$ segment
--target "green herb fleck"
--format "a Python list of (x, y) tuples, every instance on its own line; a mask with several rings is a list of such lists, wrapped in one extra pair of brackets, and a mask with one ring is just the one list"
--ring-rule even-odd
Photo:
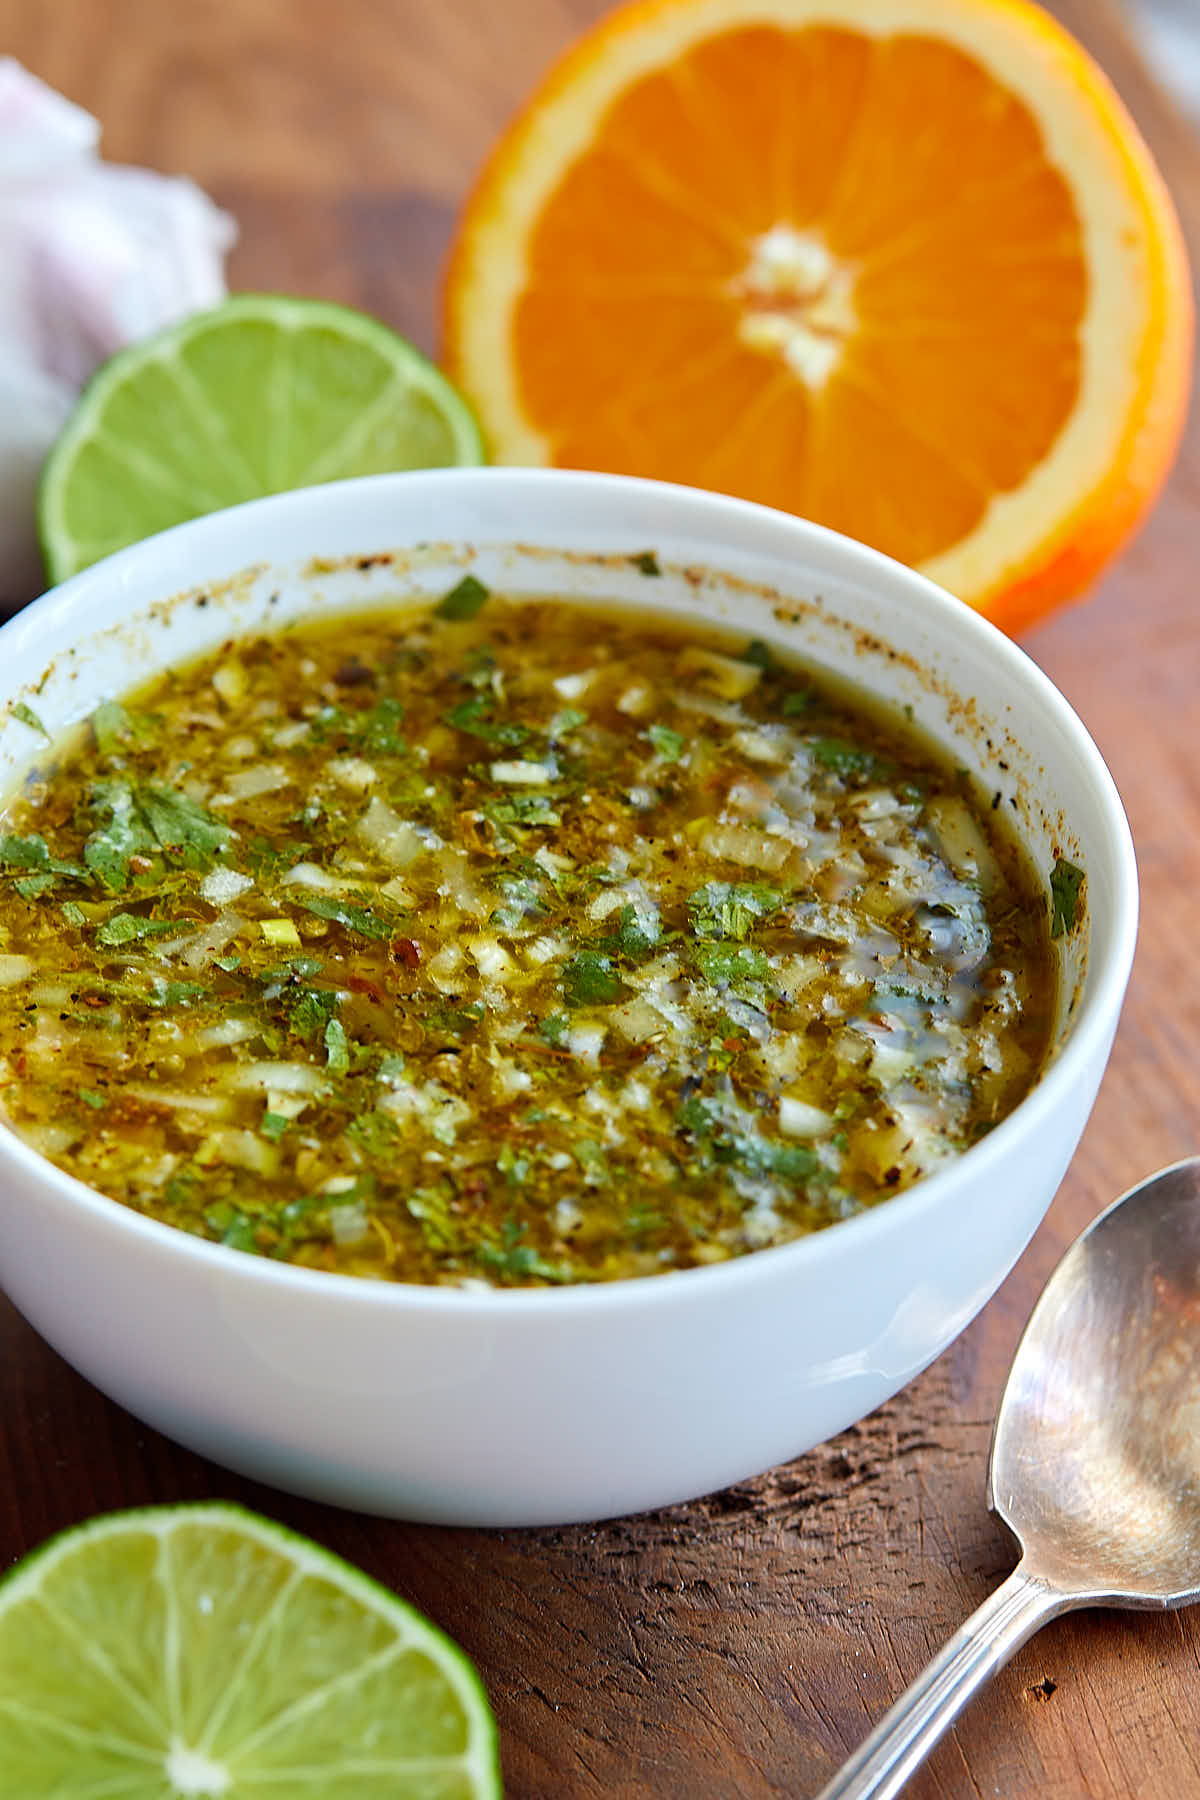
[(291, 1124), (291, 1120), (284, 1115), (268, 1111), (263, 1114), (259, 1124), (259, 1131), (262, 1136), (273, 1142), (279, 1141)]
[(326, 1066), (332, 1075), (339, 1077), (348, 1073), (350, 1065), (350, 1052), (346, 1031), (338, 1018), (332, 1016), (326, 1023), (324, 1033), (324, 1043), (326, 1051)]
[(495, 824), (526, 826), (556, 826), (562, 824), (561, 816), (551, 798), (543, 794), (518, 794), (503, 799), (485, 800), (481, 809), (486, 817)]
[(501, 1276), (519, 1280), (531, 1278), (556, 1283), (573, 1281), (572, 1270), (548, 1262), (533, 1246), (521, 1242), (526, 1227), (508, 1219), (502, 1229), (500, 1242), (486, 1241), (476, 1247), (475, 1256), (478, 1263)]
[(531, 1166), (530, 1159), (514, 1150), (513, 1146), (507, 1142), (502, 1145), (496, 1160), (496, 1166), (509, 1187), (521, 1187), (527, 1179)]
[(455, 621), (467, 621), (475, 618), (489, 597), (489, 589), (473, 575), (467, 574), (442, 598), (434, 609), (435, 616)]
[(581, 1139), (572, 1146), (573, 1154), (589, 1186), (608, 1186), (612, 1180), (612, 1171), (605, 1153), (599, 1143), (592, 1139)]
[(14, 886), (21, 897), (28, 901), (53, 888), (55, 881), (54, 875), (48, 872), (44, 872), (15, 879)]
[(612, 1003), (622, 998), (626, 990), (608, 955), (595, 950), (585, 949), (577, 953), (564, 967), (562, 974), (562, 988), (564, 999), (569, 1007)]
[(181, 860), (188, 869), (207, 869), (216, 854), (227, 847), (231, 837), (230, 828), (185, 794), (164, 784), (148, 784), (137, 794), (137, 803), (159, 846), (165, 853)]
[(645, 734), (659, 757), (664, 763), (673, 763), (680, 760), (686, 747), (686, 738), (680, 733), (662, 724), (651, 724)]
[(721, 1103), (715, 1099), (695, 1097), (682, 1104), (676, 1115), (677, 1129), (691, 1137), (713, 1162), (721, 1164), (733, 1163), (750, 1173), (770, 1176), (800, 1186), (821, 1172), (818, 1155), (808, 1146), (784, 1144), (759, 1133), (740, 1130), (723, 1117)]
[(125, 912), (119, 912), (109, 917), (95, 932), (95, 941), (98, 946), (106, 948), (116, 948), (164, 935), (178, 929), (178, 922), (173, 920), (157, 920)]
[(80, 1099), (90, 1108), (94, 1110), (101, 1110), (107, 1103), (107, 1099), (104, 1094), (89, 1087), (80, 1087), (77, 1091)]
[(640, 961), (659, 945), (661, 929), (657, 915), (653, 912), (640, 915), (632, 904), (626, 904), (621, 909), (615, 934), (602, 940), (604, 946), (631, 960)]
[(50, 735), (37, 713), (24, 702), (17, 702), (12, 706), (11, 710), (14, 717), (49, 740)]
[(399, 1126), (394, 1118), (376, 1107), (358, 1114), (347, 1127), (347, 1134), (366, 1156), (378, 1160), (386, 1159), (392, 1153), (399, 1130)]
[(487, 1015), (483, 1003), (472, 1002), (460, 1007), (444, 1006), (434, 1006), (424, 1019), (427, 1031), (435, 1035), (441, 1035), (461, 1039), (475, 1029)]
[(535, 921), (546, 916), (547, 910), (544, 899), (541, 880), (502, 872), (498, 879), (498, 886), (504, 903), (490, 914), (489, 921), (498, 931), (508, 932), (517, 930), (530, 921)]
[(324, 1039), (329, 1022), (335, 1017), (340, 1003), (340, 995), (334, 990), (292, 986), (285, 986), (278, 997), (290, 1027), (297, 1035), (310, 1040), (319, 1036)]
[(393, 924), (381, 918), (369, 908), (350, 904), (332, 896), (314, 895), (301, 898), (289, 896), (300, 907), (311, 914), (340, 924), (345, 929), (368, 939), (382, 941), (391, 935)]
[(1085, 878), (1085, 870), (1064, 858), (1057, 856), (1049, 880), (1051, 903), (1051, 938), (1057, 938), (1072, 930), (1076, 922), (1079, 898)]
[(24, 837), (13, 834), (4, 834), (0, 839), (0, 862), (6, 870), (21, 868), (34, 869), (47, 867), (50, 859), (47, 845), (40, 835), (34, 834)]
[(516, 723), (495, 719), (493, 706), (485, 695), (477, 695), (473, 699), (462, 702), (443, 715), (444, 722), (453, 728), (475, 737), (486, 743), (503, 747), (516, 747), (526, 743), (534, 734), (527, 728)]
[(555, 714), (550, 723), (549, 735), (552, 741), (566, 735), (588, 721), (588, 714), (582, 709), (567, 707)]
[(546, 1043), (552, 1047), (557, 1048), (561, 1046), (569, 1028), (569, 1017), (563, 1013), (545, 1017), (537, 1028), (537, 1035)]
[(883, 766), (873, 752), (848, 740), (835, 737), (822, 737), (810, 740), (810, 747), (814, 760), (823, 767), (842, 776), (870, 776), (878, 774)]
[(770, 970), (767, 956), (760, 950), (744, 944), (726, 944), (703, 942), (695, 946), (694, 955), (698, 969), (705, 980), (716, 986), (726, 986), (739, 981), (760, 981), (766, 978)]
[(650, 577), (661, 577), (662, 571), (656, 556), (653, 551), (644, 551), (630, 556), (629, 561), (642, 575)]
[(418, 1223), (427, 1248), (436, 1253), (460, 1253), (463, 1247), (462, 1227), (449, 1211), (453, 1195), (442, 1189), (418, 1188), (405, 1201), (407, 1211)]
[(359, 712), (333, 705), (322, 707), (309, 722), (309, 732), (315, 742), (380, 754), (403, 754), (407, 748), (406, 740), (400, 735), (399, 727), (404, 715), (404, 706), (392, 697), (383, 697), (373, 707)]
[(786, 903), (787, 896), (767, 884), (710, 882), (692, 892), (687, 901), (693, 931), (703, 938), (744, 940), (757, 922), (770, 916)]
[(112, 757), (120, 755), (124, 750), (145, 744), (153, 738), (161, 722), (159, 715), (138, 712), (130, 713), (120, 702), (109, 700), (101, 703), (92, 716), (91, 723), (97, 746), (103, 756)]

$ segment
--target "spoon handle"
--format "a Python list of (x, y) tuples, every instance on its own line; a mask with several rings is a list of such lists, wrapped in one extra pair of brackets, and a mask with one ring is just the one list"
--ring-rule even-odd
[(886, 1800), (894, 1797), (974, 1694), (1049, 1618), (1071, 1606), (1072, 1601), (1020, 1567), (978, 1608), (881, 1719), (866, 1741), (818, 1796), (819, 1800)]

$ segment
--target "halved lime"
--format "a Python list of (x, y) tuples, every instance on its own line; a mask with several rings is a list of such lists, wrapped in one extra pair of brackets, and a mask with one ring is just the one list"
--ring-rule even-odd
[(23, 1800), (52, 1796), (80, 1800), (248, 1800), (481, 1800), (501, 1794), (495, 1725), (479, 1679), (460, 1649), (412, 1608), (319, 1546), (237, 1506), (214, 1502), (110, 1514), (59, 1536), (18, 1564), (0, 1585), (0, 1789)]
[(415, 347), (373, 318), (333, 303), (273, 295), (240, 295), (115, 354), (94, 376), (43, 468), (38, 501), (38, 526), (48, 578), (55, 583), (115, 550), (173, 524), (258, 496), (360, 474), (481, 463), (485, 455), (474, 417), (453, 386)]

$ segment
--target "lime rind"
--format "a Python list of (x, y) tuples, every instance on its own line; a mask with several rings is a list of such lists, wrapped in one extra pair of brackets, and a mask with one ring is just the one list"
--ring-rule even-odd
[(192, 517), (262, 495), (361, 474), (439, 466), (467, 466), (485, 461), (484, 443), (473, 413), (454, 387), (421, 352), (378, 320), (336, 303), (269, 294), (243, 294), (116, 353), (96, 372), (42, 469), (36, 520), (48, 579), (55, 583), (120, 547)]
[(481, 1681), (459, 1647), (406, 1602), (329, 1551), (282, 1526), (231, 1503), (211, 1503), (126, 1510), (65, 1531), (32, 1553), (0, 1581), (0, 1766), (26, 1799), (62, 1794), (174, 1800), (175, 1796), (288, 1794), (423, 1800), (494, 1800), (501, 1794), (496, 1727)]

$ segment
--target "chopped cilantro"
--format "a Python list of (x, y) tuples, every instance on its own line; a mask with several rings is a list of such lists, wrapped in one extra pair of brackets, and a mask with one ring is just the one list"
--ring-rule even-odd
[(375, 1107), (357, 1115), (347, 1127), (347, 1134), (365, 1155), (376, 1160), (386, 1160), (393, 1152), (399, 1132), (397, 1121), (389, 1114)]
[(769, 645), (762, 639), (756, 638), (750, 641), (740, 653), (739, 660), (755, 665), (766, 671), (772, 671), (775, 665), (772, 652)]
[(603, 1149), (599, 1143), (592, 1139), (580, 1139), (572, 1146), (574, 1156), (589, 1186), (604, 1186), (611, 1182), (613, 1173)]
[(505, 932), (516, 930), (528, 922), (544, 918), (547, 914), (541, 881), (522, 875), (512, 875), (502, 870), (496, 882), (505, 902), (490, 914), (489, 922), (498, 930)]
[(489, 589), (473, 575), (467, 574), (442, 598), (434, 609), (435, 616), (455, 621), (466, 621), (475, 618), (489, 597)]
[(227, 847), (232, 835), (229, 827), (181, 792), (163, 783), (150, 783), (138, 787), (124, 778), (96, 782), (88, 803), (100, 823), (84, 843), (84, 861), (105, 887), (114, 892), (127, 886), (134, 856), (151, 859), (157, 854), (194, 872), (208, 869), (219, 852)]
[(196, 1003), (207, 996), (207, 990), (203, 983), (184, 981), (171, 981), (161, 977), (154, 977), (151, 992), (142, 996), (146, 1004), (164, 1009), (172, 1009)]
[(566, 735), (588, 721), (588, 714), (582, 709), (567, 707), (555, 714), (550, 723), (549, 734), (552, 740)]
[(486, 1017), (486, 1009), (481, 1002), (472, 1002), (459, 1007), (444, 1005), (433, 1007), (425, 1017), (425, 1025), (428, 1032), (460, 1039), (475, 1029)]
[(532, 1246), (521, 1242), (526, 1227), (510, 1219), (503, 1225), (500, 1241), (490, 1240), (477, 1245), (474, 1252), (477, 1262), (501, 1276), (507, 1276), (517, 1280), (538, 1279), (553, 1283), (568, 1282), (576, 1279), (570, 1268), (550, 1263)]
[(77, 1090), (78, 1096), (88, 1107), (94, 1110), (102, 1109), (107, 1103), (107, 1096), (89, 1087), (79, 1087)]
[(614, 969), (610, 956), (592, 949), (586, 949), (578, 952), (564, 967), (562, 973), (562, 990), (568, 1007), (612, 1003), (622, 998), (627, 989)]
[(31, 869), (48, 867), (49, 851), (44, 839), (38, 834), (23, 836), (5, 833), (0, 839), (0, 864), (7, 870), (18, 868)]
[(555, 826), (561, 824), (561, 816), (551, 798), (543, 794), (515, 794), (501, 799), (483, 801), (482, 808), (484, 815), (494, 823), (524, 826)]
[(109, 917), (95, 932), (95, 941), (98, 946), (106, 948), (120, 947), (170, 933), (179, 929), (178, 920), (157, 920), (125, 912), (119, 912)]
[(297, 1035), (307, 1039), (321, 1037), (327, 1042), (326, 1034), (329, 1023), (336, 1016), (340, 1003), (340, 996), (335, 990), (284, 986), (279, 998), (290, 1027)]
[(819, 1158), (810, 1147), (783, 1143), (759, 1133), (740, 1130), (725, 1120), (721, 1101), (697, 1096), (686, 1101), (678, 1110), (676, 1116), (677, 1129), (693, 1139), (715, 1163), (734, 1163), (750, 1173), (776, 1177), (783, 1181), (799, 1185), (821, 1172)]
[(640, 961), (659, 945), (661, 929), (657, 915), (653, 912), (640, 914), (632, 904), (626, 904), (621, 909), (615, 934), (601, 940), (604, 946), (631, 960)]
[(516, 747), (528, 742), (534, 734), (524, 726), (495, 718), (493, 705), (486, 695), (477, 695), (472, 699), (461, 702), (443, 715), (444, 722), (453, 728), (475, 737), (486, 743), (503, 747)]
[(1080, 894), (1085, 878), (1084, 870), (1061, 856), (1057, 856), (1049, 880), (1051, 904), (1051, 937), (1056, 938), (1069, 932), (1075, 925)]
[(137, 803), (159, 846), (164, 852), (181, 860), (185, 867), (195, 869), (206, 868), (214, 856), (228, 845), (231, 835), (230, 828), (185, 794), (164, 784), (151, 783), (139, 789)]
[(655, 553), (651, 551), (644, 551), (630, 556), (629, 561), (643, 576), (654, 577), (661, 577), (662, 571)]
[(376, 753), (399, 753), (407, 749), (404, 740), (399, 736), (398, 727), (404, 715), (404, 707), (399, 701), (387, 696), (381, 698), (367, 716), (364, 723), (363, 748)]
[(873, 752), (848, 740), (836, 737), (821, 737), (810, 740), (810, 747), (814, 760), (823, 767), (842, 776), (858, 776), (865, 777), (877, 775), (882, 767), (879, 759)]
[(369, 908), (351, 904), (333, 896), (312, 894), (304, 897), (288, 896), (293, 902), (312, 915), (332, 921), (365, 938), (380, 941), (388, 938), (392, 934), (393, 924), (381, 918)]
[(556, 1014), (544, 1018), (537, 1027), (537, 1035), (549, 1045), (556, 1048), (561, 1046), (569, 1027), (569, 1018), (564, 1014)]
[(335, 1076), (343, 1076), (349, 1072), (350, 1062), (350, 1050), (346, 1032), (340, 1020), (334, 1016), (327, 1020), (324, 1031), (324, 1043), (326, 1051), (326, 1062), (329, 1072)]
[(662, 762), (671, 763), (679, 761), (686, 747), (686, 739), (682, 734), (666, 726), (656, 723), (649, 726), (645, 734)]
[(61, 910), (64, 922), (76, 929), (86, 924), (86, 916), (81, 907), (71, 900), (63, 903)]
[(42, 721), (35, 711), (24, 702), (16, 702), (11, 709), (12, 715), (30, 728), (36, 731), (49, 740), (50, 735)]
[(101, 703), (92, 716), (91, 723), (97, 746), (103, 756), (112, 757), (129, 748), (146, 744), (153, 738), (161, 721), (157, 715), (139, 712), (132, 713), (118, 701), (110, 700)]
[(403, 754), (407, 749), (406, 740), (400, 735), (399, 727), (404, 715), (404, 706), (394, 698), (382, 697), (373, 708), (357, 711), (334, 705), (325, 705), (309, 721), (309, 731), (315, 742), (383, 754)]
[[(87, 868), (73, 861), (52, 858), (44, 839), (38, 834), (27, 835), (3, 834), (0, 838), (0, 866), (7, 871), (22, 870), (35, 872), (40, 881), (39, 892), (52, 884), (55, 877), (60, 875), (80, 880), (88, 880)], [(18, 890), (24, 894), (27, 889), (18, 881)]]
[(17, 891), (23, 899), (31, 900), (54, 887), (55, 876), (48, 872), (44, 872), (15, 879), (14, 885)]
[(505, 1142), (502, 1146), (496, 1160), (496, 1168), (503, 1175), (508, 1186), (519, 1187), (525, 1183), (532, 1165), (529, 1158), (516, 1152), (510, 1143)]
[(714, 985), (723, 986), (745, 980), (762, 981), (769, 973), (769, 964), (766, 956), (762, 951), (747, 945), (703, 942), (696, 945), (694, 952), (695, 962), (704, 979)]
[(291, 1121), (287, 1116), (269, 1111), (263, 1114), (259, 1124), (259, 1131), (262, 1136), (273, 1142), (277, 1142), (289, 1128)]
[(756, 883), (746, 884), (711, 882), (691, 892), (687, 901), (693, 931), (700, 937), (715, 939), (745, 939), (758, 921), (770, 916), (785, 904), (787, 897), (780, 891), (766, 884)]
[(204, 1216), (205, 1223), (222, 1245), (250, 1254), (262, 1254), (262, 1247), (259, 1240), (260, 1222), (227, 1202), (221, 1206), (209, 1209)]
[(435, 1253), (460, 1253), (463, 1247), (463, 1228), (451, 1213), (452, 1195), (444, 1189), (418, 1188), (405, 1201), (407, 1212), (417, 1221), (427, 1247)]
[(795, 689), (785, 695), (780, 708), (783, 717), (796, 717), (807, 711), (812, 702), (812, 696), (807, 690)]

